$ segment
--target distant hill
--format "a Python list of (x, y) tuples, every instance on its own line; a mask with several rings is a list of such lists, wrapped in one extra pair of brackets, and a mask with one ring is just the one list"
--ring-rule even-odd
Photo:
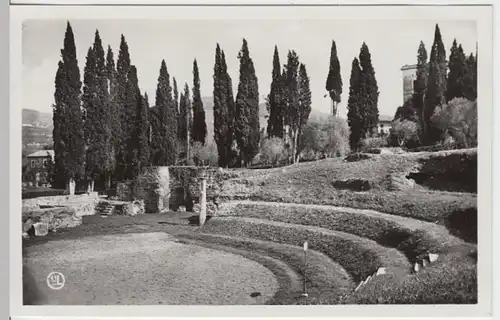
[(25, 125), (32, 125), (36, 127), (50, 128), (51, 129), (53, 124), (52, 119), (52, 113), (50, 112), (41, 112), (36, 110), (28, 109), (23, 109), (22, 112), (22, 124)]

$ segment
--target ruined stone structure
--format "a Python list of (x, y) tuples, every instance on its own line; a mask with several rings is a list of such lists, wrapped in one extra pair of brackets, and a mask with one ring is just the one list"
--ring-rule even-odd
[(202, 178), (206, 178), (206, 194), (207, 214), (212, 214), (218, 203), (218, 196), (222, 181), (222, 169), (218, 168), (189, 166), (171, 166), (169, 167), (152, 167), (148, 168), (134, 180), (119, 183), (117, 187), (117, 200), (124, 201), (144, 200), (145, 209), (146, 213), (157, 213), (170, 210), (177, 211), (180, 206), (184, 206), (187, 211), (196, 211), (201, 201), (201, 186)]
[(401, 69), (403, 77), (403, 104), (409, 99), (411, 98), (414, 92), (414, 82), (416, 79), (417, 64), (412, 64), (414, 65), (404, 65)]

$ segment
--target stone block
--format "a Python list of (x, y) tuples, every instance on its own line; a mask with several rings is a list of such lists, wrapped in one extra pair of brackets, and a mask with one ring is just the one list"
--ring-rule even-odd
[(33, 225), (34, 231), (34, 235), (37, 236), (44, 236), (48, 234), (49, 229), (48, 224), (44, 223), (34, 223)]
[(382, 268), (382, 267), (378, 269), (376, 275), (379, 276), (377, 275), (382, 275), (386, 274), (386, 268)]
[(429, 253), (429, 262), (432, 262), (430, 263), (437, 261), (439, 255), (437, 254)]

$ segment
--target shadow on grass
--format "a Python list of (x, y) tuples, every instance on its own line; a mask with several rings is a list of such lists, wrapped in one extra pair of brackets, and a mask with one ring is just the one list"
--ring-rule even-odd
[(453, 212), (449, 215), (445, 221), (445, 225), (452, 235), (456, 236), (468, 242), (477, 243), (477, 208), (466, 208), (468, 209), (457, 210)]
[[(23, 273), (22, 278), (23, 286), (22, 290), (23, 296), (23, 305), (33, 305), (40, 304), (41, 300), (41, 296), (34, 277), (28, 267), (23, 263)], [(26, 252), (23, 247), (23, 258), (26, 257)]]
[[(190, 225), (199, 225), (200, 221), (199, 219), (199, 215), (193, 215), (193, 216), (186, 218), (189, 222)], [(208, 222), (212, 217), (213, 216), (207, 215), (206, 217), (206, 221), (204, 222)]]

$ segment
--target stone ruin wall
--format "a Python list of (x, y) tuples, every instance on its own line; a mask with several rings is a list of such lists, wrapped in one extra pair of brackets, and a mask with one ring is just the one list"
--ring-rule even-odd
[(70, 195), (50, 196), (25, 199), (22, 200), (22, 213), (36, 210), (63, 207), (68, 207), (75, 211), (76, 216), (94, 215), (95, 211), (95, 207), (99, 200), (98, 192), (93, 192), (88, 194), (74, 195)]
[(119, 183), (117, 187), (117, 196), (118, 200), (125, 201), (144, 200), (146, 213), (157, 213), (169, 210), (177, 210), (181, 206), (185, 206), (188, 211), (196, 211), (200, 201), (201, 195), (201, 181), (202, 177), (206, 177), (207, 185), (207, 212), (213, 215), (218, 204), (218, 196), (221, 189), (223, 178), (222, 170), (219, 168), (188, 166), (171, 166), (169, 167), (152, 167), (148, 168), (134, 180)]

